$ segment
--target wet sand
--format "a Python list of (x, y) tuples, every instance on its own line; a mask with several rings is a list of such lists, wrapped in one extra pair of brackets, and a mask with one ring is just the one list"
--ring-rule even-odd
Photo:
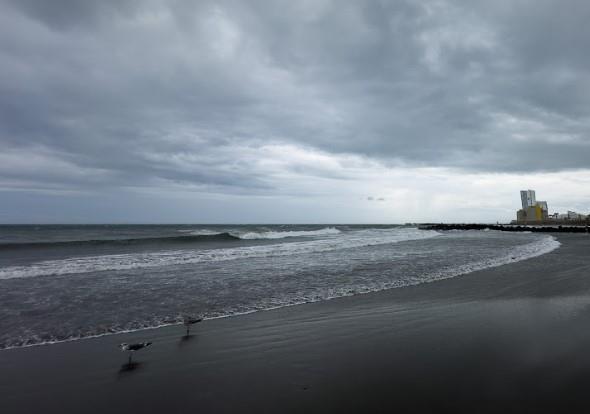
[[(590, 384), (590, 237), (583, 234), (560, 234), (561, 248), (543, 256), (434, 283), (208, 321), (195, 326), (190, 337), (184, 337), (184, 327), (177, 326), (52, 345), (0, 351), (0, 413), (165, 413), (188, 412), (212, 413), (237, 412), (348, 412), (489, 413), (588, 412)], [(127, 366), (127, 356), (116, 348), (120, 342), (153, 341), (152, 347), (136, 353), (133, 366)]]

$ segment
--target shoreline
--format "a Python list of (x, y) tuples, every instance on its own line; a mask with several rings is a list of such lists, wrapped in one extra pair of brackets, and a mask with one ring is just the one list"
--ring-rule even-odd
[[(562, 247), (541, 256), (440, 281), (253, 313), (236, 317), (207, 320), (196, 326), (185, 340), (183, 327), (173, 326), (43, 346), (10, 349), (0, 353), (0, 368), (4, 374), (0, 379), (0, 409), (3, 413), (38, 412), (185, 412), (189, 410), (204, 412), (358, 412), (364, 410), (401, 410), (405, 412), (555, 412), (567, 408), (568, 412), (586, 412), (586, 387), (590, 381), (590, 356), (586, 356), (590, 335), (586, 328), (590, 320), (590, 260), (587, 256), (590, 239), (583, 235), (557, 235)], [(135, 365), (126, 366), (126, 355), (116, 348), (119, 342), (153, 341), (153, 346), (134, 355)]]
[[(348, 297), (371, 294), (394, 289), (401, 289), (417, 285), (436, 282), (447, 279), (469, 275), (471, 273), (531, 259), (548, 253), (559, 248), (561, 244), (552, 235), (552, 240), (557, 242), (533, 252), (517, 253), (512, 253), (508, 255), (495, 258), (493, 262), (475, 262), (464, 267), (460, 267), (448, 273), (438, 274), (430, 279), (407, 284), (386, 286), (375, 289), (330, 297), (323, 297), (319, 299), (284, 304), (262, 309), (255, 309), (237, 313), (209, 317), (205, 317), (203, 321), (208, 321), (225, 318), (239, 317), (253, 313), (270, 311), (288, 307), (307, 305), (312, 303), (323, 302)], [(22, 345), (10, 346), (4, 348), (0, 348), (0, 352), (15, 349), (54, 345), (62, 343), (80, 341), (99, 338), (107, 336), (121, 335), (182, 325), (181, 320), (176, 322), (164, 323), (158, 325), (118, 331), (116, 332), (108, 332), (87, 336), (53, 340), (42, 342)], [(520, 246), (524, 248), (535, 242)]]

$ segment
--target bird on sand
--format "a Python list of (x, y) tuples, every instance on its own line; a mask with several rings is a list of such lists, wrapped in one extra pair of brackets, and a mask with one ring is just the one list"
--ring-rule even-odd
[(183, 319), (183, 324), (185, 325), (186, 329), (186, 334), (188, 337), (190, 330), (190, 326), (200, 322), (204, 319), (201, 317), (185, 316)]
[(128, 351), (129, 353), (129, 362), (128, 360), (129, 366), (132, 362), (132, 357), (133, 353), (146, 347), (150, 346), (153, 342), (142, 342), (140, 343), (129, 344), (127, 343), (121, 343), (119, 346), (122, 351)]

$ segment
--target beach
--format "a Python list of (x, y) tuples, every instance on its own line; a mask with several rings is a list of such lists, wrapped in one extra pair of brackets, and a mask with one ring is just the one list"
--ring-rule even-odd
[[(434, 282), (224, 318), (207, 320), (194, 326), (188, 338), (180, 325), (81, 340), (0, 351), (0, 413), (136, 412), (149, 413), (197, 412), (206, 413), (243, 412), (413, 412), (421, 413), (494, 412), (587, 412), (587, 387), (590, 381), (590, 237), (583, 234), (558, 234), (561, 248), (537, 257)], [(127, 355), (118, 349), (119, 342), (151, 341), (154, 345), (135, 354), (133, 366), (127, 365)]]

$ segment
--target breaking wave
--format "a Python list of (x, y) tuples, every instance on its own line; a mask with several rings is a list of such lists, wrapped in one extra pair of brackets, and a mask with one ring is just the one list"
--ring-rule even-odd
[(78, 257), (55, 260), (47, 260), (24, 266), (12, 266), (0, 268), (0, 279), (5, 279), (83, 273), (113, 270), (125, 270), (176, 265), (182, 265), (207, 262), (216, 262), (240, 259), (315, 253), (322, 252), (422, 239), (438, 236), (440, 233), (430, 230), (420, 230), (413, 228), (401, 228), (389, 230), (365, 230), (347, 233), (344, 237), (327, 238), (293, 242), (229, 248), (194, 250), (169, 250), (165, 251)]
[(4, 243), (0, 244), (0, 251), (4, 250), (21, 249), (29, 249), (53, 247), (99, 246), (106, 245), (113, 245), (117, 246), (126, 245), (169, 244), (196, 243), (201, 242), (224, 241), (232, 241), (239, 240), (239, 237), (227, 232), (215, 233), (213, 232), (209, 234), (191, 234), (184, 236), (145, 237), (141, 238), (109, 239), (82, 240), (49, 242), (17, 243)]
[(267, 239), (279, 239), (291, 237), (305, 237), (322, 236), (339, 234), (342, 232), (334, 227), (324, 228), (325, 229), (306, 231), (273, 231), (253, 232), (249, 232), (242, 234), (235, 235), (244, 240)]
[(136, 246), (157, 244), (162, 246), (167, 245), (197, 243), (233, 241), (240, 240), (268, 240), (299, 237), (311, 237), (336, 235), (342, 232), (334, 227), (324, 228), (324, 229), (304, 231), (260, 231), (256, 232), (224, 231), (217, 232), (213, 230), (204, 229), (190, 230), (178, 230), (183, 235), (173, 236), (122, 238), (83, 240), (52, 241), (32, 242), (18, 242), (0, 243), (0, 251), (31, 249), (42, 248), (67, 247), (118, 246)]

